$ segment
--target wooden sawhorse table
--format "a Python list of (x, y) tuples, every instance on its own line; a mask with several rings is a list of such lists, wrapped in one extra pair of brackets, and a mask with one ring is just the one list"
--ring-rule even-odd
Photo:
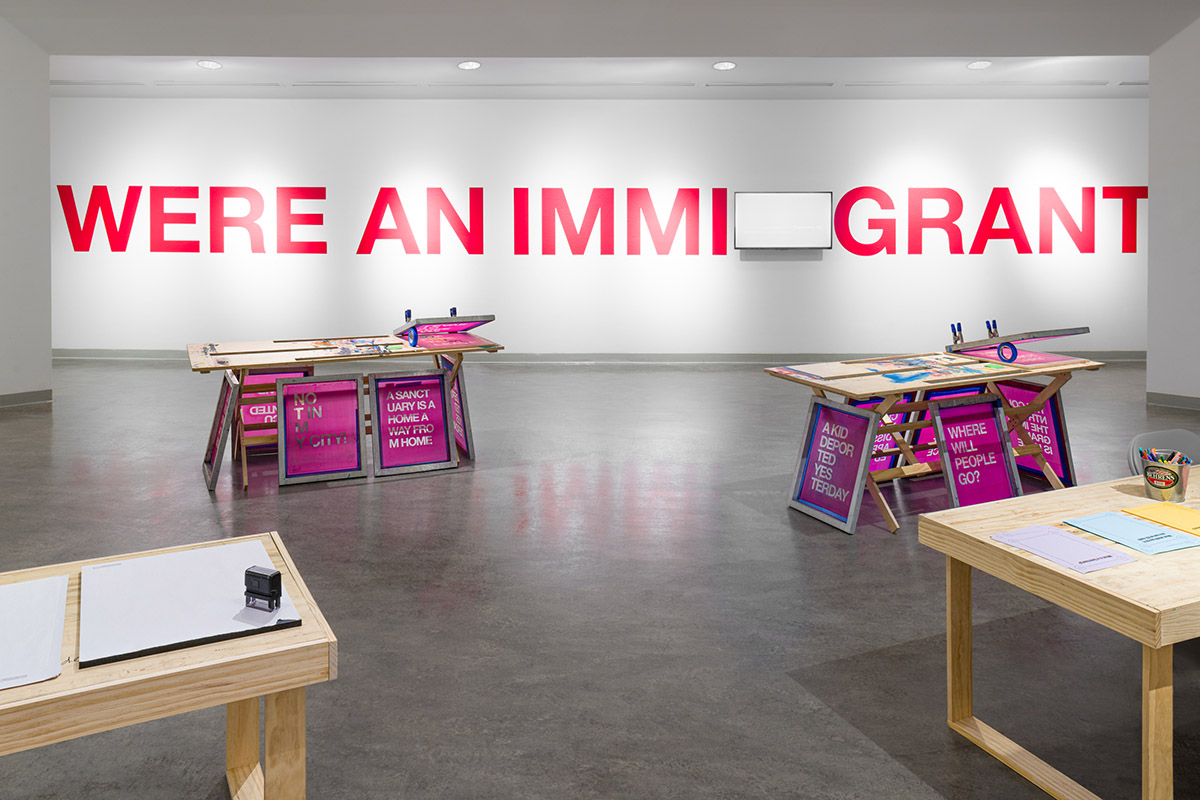
[[(1016, 432), (1022, 444), (1013, 448), (1016, 457), (1031, 456), (1054, 489), (1065, 486), (1045, 459), (1043, 449), (1025, 425), (1031, 416), (1042, 410), (1079, 369), (1096, 370), (1104, 364), (1080, 358), (1063, 358), (1059, 362), (1028, 365), (999, 363), (960, 354), (930, 353), (904, 356), (766, 368), (767, 374), (809, 387), (817, 397), (837, 395), (884, 415), (907, 415), (929, 409), (923, 393), (984, 385), (986, 392), (1000, 396), (1010, 431)], [(872, 458), (900, 456), (900, 466), (870, 471), (866, 485), (890, 532), (896, 532), (900, 526), (877, 484), (899, 478), (911, 478), (941, 472), (940, 461), (922, 462), (916, 454), (937, 445), (914, 445), (907, 439), (909, 432), (934, 426), (931, 419), (879, 425), (877, 435), (892, 435), (893, 448), (873, 451)], [(1028, 404), (1014, 408), (1003, 396), (997, 382), (1034, 376), (1047, 376), (1050, 380)]]
[[(232, 800), (302, 800), (305, 796), (305, 686), (337, 678), (337, 642), (276, 532), (146, 552), (133, 555), (171, 553), (250, 539), (261, 540), (302, 620), (300, 626), (82, 669), (79, 668), (80, 569), (85, 566), (128, 559), (130, 554), (0, 574), (0, 584), (64, 575), (69, 577), (62, 649), (63, 673), (50, 680), (0, 691), (0, 756), (217, 705), (226, 705), (226, 774)], [(260, 697), (265, 707), (265, 764), (259, 762)]]
[[(424, 356), (432, 356), (435, 366), (442, 367), (444, 358), (451, 363), (447, 382), (466, 405), (465, 392), (458, 380), (463, 367), (464, 354), (470, 352), (499, 352), (504, 346), (469, 332), (429, 334), (414, 345), (406, 338), (388, 334), (367, 337), (191, 344), (187, 347), (191, 369), (199, 374), (230, 369), (238, 380), (237, 411), (231, 433), (234, 445), (233, 459), (241, 458), (243, 491), (248, 487), (247, 446), (277, 445), (276, 421), (245, 424), (241, 413), (243, 407), (275, 402), (273, 396), (264, 396), (264, 392), (274, 393), (274, 383), (250, 384), (246, 379), (254, 372), (283, 372), (305, 370), (310, 374), (317, 364)], [(463, 456), (474, 459), (474, 452)]]
[[(1065, 519), (1146, 504), (1141, 476), (921, 515), (918, 524), (919, 541), (946, 555), (948, 725), (1059, 800), (1100, 800), (1096, 795), (974, 716), (972, 678), (971, 569), (978, 569), (1135, 640), (1142, 644), (1142, 800), (1171, 800), (1173, 796), (1173, 645), (1200, 636), (1200, 547), (1149, 556), (1062, 524)], [(991, 539), (990, 535), (1031, 525), (1061, 526), (1087, 539), (1134, 556), (1138, 561), (1088, 573), (1079, 573)], [(1186, 505), (1200, 508), (1200, 490), (1189, 486)]]

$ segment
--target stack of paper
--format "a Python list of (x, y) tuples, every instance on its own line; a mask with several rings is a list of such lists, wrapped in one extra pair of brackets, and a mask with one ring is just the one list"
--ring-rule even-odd
[(994, 534), (992, 539), (1043, 557), (1057, 564), (1082, 573), (1087, 573), (1108, 567), (1137, 561), (1129, 555), (1090, 541), (1062, 529), (1043, 525), (1034, 525), (1021, 529)]
[(68, 576), (64, 575), (0, 586), (0, 690), (43, 681), (61, 674), (61, 660)]

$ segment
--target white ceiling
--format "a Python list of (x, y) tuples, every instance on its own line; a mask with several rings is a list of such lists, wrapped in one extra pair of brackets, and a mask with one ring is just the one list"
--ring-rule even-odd
[[(203, 0), (0, 0), (0, 15), (50, 54), (54, 95), (308, 97), (632, 97), (659, 98), (894, 97), (1145, 97), (1149, 54), (1200, 16), (1199, 0), (647, 0)], [(989, 71), (968, 74), (961, 65), (981, 56), (997, 62)], [(484, 69), (464, 74), (452, 65), (468, 56), (484, 62)], [(221, 71), (202, 73), (193, 63), (204, 56), (226, 63)], [(713, 73), (710, 63), (725, 57), (740, 63), (733, 73)]]
[(718, 72), (711, 67), (717, 58), (671, 58), (481, 59), (483, 67), (469, 72), (456, 68), (457, 59), (270, 58), (220, 57), (222, 70), (202, 70), (193, 57), (55, 56), (51, 58), (52, 96), (310, 98), (642, 98), (646, 99), (919, 98), (1120, 98), (1148, 96), (1149, 63), (1145, 56), (1029, 58), (997, 58), (987, 71), (968, 71), (966, 58), (737, 58), (737, 69)]
[(200, 0), (0, 0), (0, 14), (51, 55), (175, 55), (371, 57), (584, 57), (777, 56), (782, 57), (1147, 55), (1200, 16), (1200, 0)]

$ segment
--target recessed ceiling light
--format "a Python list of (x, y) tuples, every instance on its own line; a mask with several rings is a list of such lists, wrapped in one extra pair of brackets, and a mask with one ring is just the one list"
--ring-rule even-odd
[(210, 70), (216, 70), (221, 69), (223, 65), (218, 61), (206, 59), (196, 61), (198, 67)]
[(993, 62), (989, 60), (976, 60), (966, 64), (966, 68), (970, 70), (983, 70), (992, 66)]
[(463, 61), (457, 64), (457, 67), (462, 70), (474, 70), (479, 68), (482, 66), (480, 62), (472, 60), (466, 60), (468, 61)]
[(712, 68), (719, 71), (726, 71), (734, 69), (737, 66), (735, 62), (729, 61), (718, 61), (712, 65)]

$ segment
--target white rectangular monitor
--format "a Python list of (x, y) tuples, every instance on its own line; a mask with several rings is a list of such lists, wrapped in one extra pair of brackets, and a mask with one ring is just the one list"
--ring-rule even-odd
[(789, 192), (734, 192), (734, 249), (791, 249), (795, 248), (828, 249), (832, 248), (832, 192), (808, 191)]

